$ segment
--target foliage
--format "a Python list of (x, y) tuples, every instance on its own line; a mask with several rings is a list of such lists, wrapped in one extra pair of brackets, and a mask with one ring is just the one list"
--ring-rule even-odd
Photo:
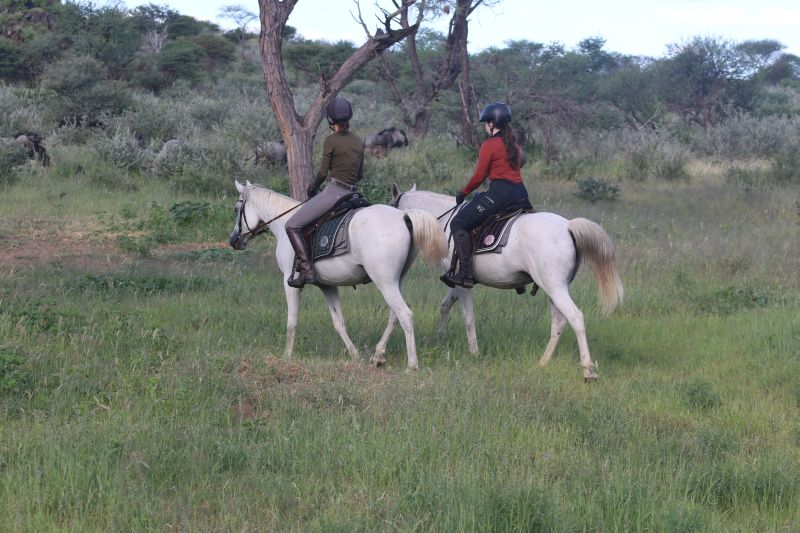
[(14, 172), (15, 168), (24, 164), (28, 161), (28, 155), (23, 146), (14, 140), (8, 140), (0, 139), (0, 185), (5, 185), (13, 181), (15, 177)]
[(13, 81), (22, 77), (24, 71), (23, 67), (24, 63), (23, 56), (17, 48), (4, 40), (0, 40), (0, 80), (4, 80)]
[(108, 80), (106, 69), (100, 61), (88, 56), (65, 57), (65, 58), (49, 65), (42, 75), (41, 87), (48, 92), (46, 113), (52, 121), (62, 123), (73, 121), (93, 125), (101, 123), (104, 116), (119, 114), (129, 105), (130, 97), (127, 88), (120, 82)]
[(0, 346), (0, 393), (13, 395), (30, 390), (33, 385), (31, 375), (26, 369), (25, 364), (25, 358), (17, 353)]
[(574, 195), (593, 203), (599, 200), (616, 200), (620, 191), (620, 187), (610, 183), (606, 180), (602, 178), (598, 179), (591, 177), (582, 180), (577, 180), (576, 183), (578, 190)]

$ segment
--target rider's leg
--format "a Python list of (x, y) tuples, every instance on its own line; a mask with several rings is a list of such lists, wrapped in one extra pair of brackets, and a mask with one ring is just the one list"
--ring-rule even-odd
[(290, 276), (286, 283), (296, 288), (302, 288), (305, 283), (316, 283), (312, 262), (303, 234), (303, 229), (321, 217), (343, 197), (352, 193), (351, 190), (328, 183), (320, 193), (310, 199), (286, 222), (285, 229), (288, 237), (297, 257), (299, 274)]

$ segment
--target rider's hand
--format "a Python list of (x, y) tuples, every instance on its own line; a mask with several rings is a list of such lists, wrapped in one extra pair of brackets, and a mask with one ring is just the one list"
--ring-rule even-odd
[(462, 192), (458, 192), (456, 195), (456, 205), (459, 205), (464, 202), (466, 195)]
[(314, 197), (317, 194), (316, 187), (310, 186), (307, 189), (307, 197), (310, 198)]

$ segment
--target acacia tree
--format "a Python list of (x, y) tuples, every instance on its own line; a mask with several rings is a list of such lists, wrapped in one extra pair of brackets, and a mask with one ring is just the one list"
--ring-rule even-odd
[(240, 5), (226, 5), (219, 9), (217, 17), (232, 20), (237, 27), (237, 34), (240, 50), (240, 55), (243, 62), (245, 61), (245, 43), (247, 36), (247, 25), (256, 19), (256, 15)]
[(293, 94), (288, 84), (282, 58), (282, 47), (284, 31), (288, 18), (299, 0), (259, 0), (261, 26), (260, 43), (262, 68), (269, 99), (277, 118), (287, 152), (290, 195), (295, 198), (303, 198), (313, 173), (312, 159), (314, 138), (318, 127), (323, 118), (326, 106), (347, 84), (354, 74), (374, 57), (405, 38), (417, 29), (416, 25), (406, 28), (396, 28), (397, 18), (403, 9), (413, 5), (417, 0), (392, 0), (397, 10), (392, 13), (384, 10), (383, 27), (376, 30), (339, 68), (330, 78), (322, 76), (320, 80), (320, 89), (304, 115), (300, 115), (296, 109)]
[[(414, 82), (413, 90), (405, 93), (398, 85), (396, 75), (392, 72), (390, 64), (385, 56), (381, 56), (381, 68), (382, 76), (389, 88), (392, 99), (400, 112), (403, 121), (414, 137), (421, 137), (427, 134), (431, 115), (430, 110), (431, 104), (441, 91), (452, 87), (459, 78), (459, 92), (462, 109), (462, 142), (472, 146), (474, 142), (472, 119), (472, 93), (469, 72), (469, 57), (467, 49), (468, 25), (468, 16), (482, 4), (490, 5), (496, 3), (490, 0), (424, 0), (417, 5), (415, 14), (409, 14), (410, 6), (401, 8), (399, 20), (402, 29), (418, 28), (426, 16), (437, 16), (441, 13), (448, 15), (451, 10), (451, 3), (454, 5), (438, 67), (434, 72), (426, 72), (418, 52), (417, 31), (412, 31), (406, 39), (405, 53), (409, 62)], [(362, 26), (366, 27), (362, 20)]]

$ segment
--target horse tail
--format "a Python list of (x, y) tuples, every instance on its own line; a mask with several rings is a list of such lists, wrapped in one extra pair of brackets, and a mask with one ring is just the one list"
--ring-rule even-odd
[(623, 299), (624, 289), (616, 267), (616, 253), (614, 245), (610, 237), (600, 225), (590, 220), (583, 218), (576, 218), (568, 222), (567, 228), (573, 238), (578, 255), (586, 258), (591, 267), (598, 285), (600, 300), (603, 313), (607, 315), (611, 313)]
[(445, 258), (448, 254), (448, 247), (444, 232), (439, 224), (438, 220), (432, 215), (422, 210), (413, 209), (405, 212), (404, 217), (411, 231), (413, 244), (422, 254), (429, 263), (436, 264)]

